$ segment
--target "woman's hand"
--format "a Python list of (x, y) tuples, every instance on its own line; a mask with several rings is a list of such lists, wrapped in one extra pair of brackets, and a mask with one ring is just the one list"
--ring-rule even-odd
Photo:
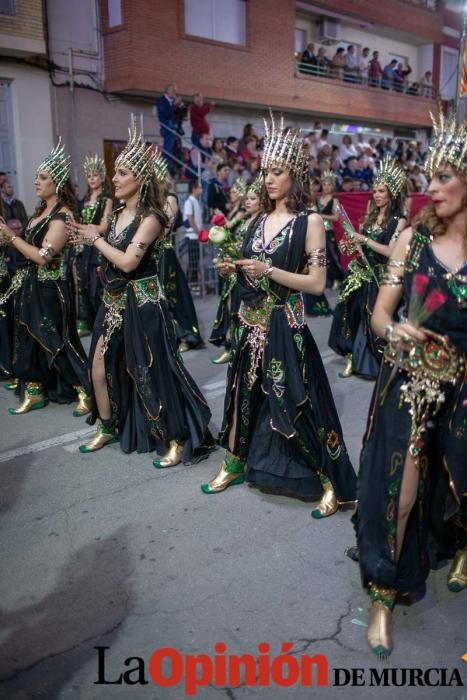
[(219, 258), (215, 260), (215, 266), (218, 272), (222, 276), (227, 276), (231, 274), (235, 274), (236, 270), (235, 265), (230, 257), (223, 258)]
[(68, 242), (74, 245), (80, 245), (82, 244), (91, 245), (100, 235), (99, 231), (97, 226), (92, 224), (82, 224), (76, 223), (72, 217), (67, 217), (67, 227), (69, 234)]
[(421, 328), (417, 328), (406, 320), (405, 322), (397, 323), (393, 324), (393, 329), (391, 335), (390, 340), (402, 343), (402, 344), (411, 342), (426, 341), (428, 337), (426, 333)]
[(255, 278), (262, 277), (269, 268), (270, 266), (266, 263), (253, 259), (242, 259), (237, 261), (236, 259), (235, 264), (240, 266), (246, 275), (247, 275), (251, 278)]
[(367, 239), (367, 237), (356, 231), (353, 234), (354, 237), (357, 242), (362, 243)]
[(0, 243), (3, 245), (9, 245), (12, 237), (17, 235), (9, 226), (0, 219)]

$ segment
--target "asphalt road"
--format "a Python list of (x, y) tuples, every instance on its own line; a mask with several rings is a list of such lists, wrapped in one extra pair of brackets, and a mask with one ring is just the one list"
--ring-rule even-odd
[[(124, 455), (115, 444), (93, 455), (81, 455), (76, 448), (89, 429), (82, 419), (72, 418), (72, 407), (54, 406), (22, 416), (9, 416), (7, 407), (15, 404), (12, 395), (0, 388), (0, 427), (1, 512), (0, 549), (0, 698), (24, 700), (31, 698), (90, 700), (187, 698), (182, 680), (172, 687), (158, 687), (149, 678), (149, 658), (159, 648), (173, 648), (183, 655), (207, 654), (214, 658), (214, 644), (224, 642), (230, 655), (251, 654), (258, 659), (258, 643), (269, 643), (271, 660), (281, 653), (281, 643), (291, 642), (289, 658), (325, 654), (329, 668), (329, 687), (280, 687), (276, 684), (222, 688), (221, 676), (197, 690), (201, 700), (263, 698), (344, 698), (348, 700), (382, 698), (467, 700), (467, 663), (460, 658), (467, 652), (467, 593), (451, 594), (445, 586), (447, 568), (431, 573), (426, 599), (412, 607), (395, 609), (395, 650), (386, 664), (371, 655), (366, 642), (367, 596), (360, 586), (358, 567), (344, 555), (354, 540), (348, 511), (319, 522), (310, 518), (311, 505), (292, 498), (266, 495), (243, 484), (213, 497), (202, 494), (198, 486), (214, 475), (223, 454), (219, 451), (197, 466), (181, 465), (166, 471), (154, 470), (150, 455)], [(310, 321), (331, 382), (352, 461), (356, 467), (372, 386), (359, 379), (340, 380), (337, 374), (343, 363), (327, 349), (329, 318)], [(448, 668), (448, 681), (456, 667), (466, 687), (371, 687), (370, 669), (431, 668)], [(185, 361), (212, 406), (214, 432), (221, 422), (226, 370), (209, 363), (215, 347), (185, 354)], [(109, 684), (142, 662), (124, 662), (129, 657), (141, 657), (148, 684)], [(215, 299), (196, 302), (205, 338), (214, 315)], [(334, 667), (357, 670), (355, 680), (366, 685), (334, 686)], [(98, 647), (106, 647), (104, 684), (98, 685)], [(144, 677), (135, 670), (125, 678), (132, 683)], [(164, 664), (163, 673), (170, 676), (170, 665)]]

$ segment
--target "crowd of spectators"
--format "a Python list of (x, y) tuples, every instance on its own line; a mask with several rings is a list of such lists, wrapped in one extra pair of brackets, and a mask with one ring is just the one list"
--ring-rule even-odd
[(310, 43), (300, 56), (298, 63), (298, 69), (300, 73), (336, 79), (351, 83), (356, 83), (386, 90), (429, 98), (435, 97), (435, 93), (432, 78), (432, 73), (428, 71), (417, 81), (411, 81), (410, 77), (413, 71), (407, 59), (400, 61), (394, 58), (385, 65), (381, 65), (379, 52), (375, 50), (370, 54), (370, 47), (364, 47), (358, 55), (355, 45), (349, 44), (346, 48), (339, 46), (331, 58), (326, 55), (326, 48), (321, 46), (316, 53), (314, 44)]

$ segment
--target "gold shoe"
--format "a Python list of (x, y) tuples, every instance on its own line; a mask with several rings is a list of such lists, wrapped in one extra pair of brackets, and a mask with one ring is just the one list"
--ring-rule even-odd
[(320, 477), (324, 492), (320, 502), (316, 508), (311, 512), (311, 516), (316, 519), (320, 519), (328, 517), (335, 513), (338, 509), (339, 505), (331, 482), (325, 477)]
[(96, 433), (93, 439), (86, 444), (79, 446), (79, 451), (83, 453), (87, 453), (99, 450), (100, 449), (109, 444), (117, 442), (117, 437), (114, 430), (107, 428), (101, 423), (99, 423)]
[(37, 383), (27, 382), (24, 397), (22, 404), (17, 408), (9, 408), (8, 410), (11, 415), (17, 415), (24, 414), (32, 410), (42, 409), (46, 405), (41, 383)]
[(73, 412), (73, 416), (77, 417), (81, 417), (87, 414), (91, 411), (92, 405), (92, 398), (86, 394), (86, 392), (83, 386), (74, 386), (78, 394), (78, 402), (76, 408)]
[(457, 551), (447, 579), (447, 583), (448, 589), (452, 592), (459, 592), (467, 587), (467, 549), (463, 549)]
[(12, 378), (9, 382), (4, 385), (4, 388), (9, 391), (14, 391), (18, 388), (19, 384), (19, 379), (15, 378)]
[(88, 323), (85, 321), (78, 321), (77, 324), (77, 332), (79, 337), (84, 337), (89, 336), (91, 332)]
[(388, 657), (391, 653), (393, 648), (392, 631), (392, 610), (384, 604), (380, 599), (372, 604), (369, 614), (367, 638), (370, 647), (375, 654), (382, 660)]
[(179, 345), (178, 350), (182, 353), (186, 352), (190, 350), (190, 347), (186, 340), (181, 340), (180, 344)]
[(347, 356), (345, 368), (340, 372), (339, 373), (339, 377), (343, 378), (347, 378), (351, 376), (352, 376), (353, 372), (352, 359), (352, 354), (347, 355)]
[(231, 354), (229, 350), (225, 350), (218, 358), (211, 358), (211, 362), (214, 364), (218, 365), (228, 363), (230, 360)]
[[(201, 485), (201, 490), (206, 494), (220, 493), (230, 486), (240, 484), (244, 482), (245, 478), (243, 471), (239, 471), (238, 464), (238, 460), (236, 466), (229, 465), (228, 462), (232, 460), (227, 459), (227, 464), (225, 459), (221, 464), (219, 470), (215, 477), (210, 482)], [(236, 468), (238, 471), (232, 471), (232, 468)]]
[(164, 456), (153, 461), (153, 466), (156, 468), (167, 468), (175, 466), (179, 464), (182, 460), (183, 451), (184, 445), (176, 440), (173, 440), (169, 442), (170, 446), (169, 449)]

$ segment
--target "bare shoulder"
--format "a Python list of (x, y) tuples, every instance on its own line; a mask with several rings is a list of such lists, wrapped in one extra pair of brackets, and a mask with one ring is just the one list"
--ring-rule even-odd
[(308, 215), (308, 224), (310, 225), (318, 226), (323, 225), (323, 220), (321, 216), (321, 215), (316, 212), (313, 212)]

